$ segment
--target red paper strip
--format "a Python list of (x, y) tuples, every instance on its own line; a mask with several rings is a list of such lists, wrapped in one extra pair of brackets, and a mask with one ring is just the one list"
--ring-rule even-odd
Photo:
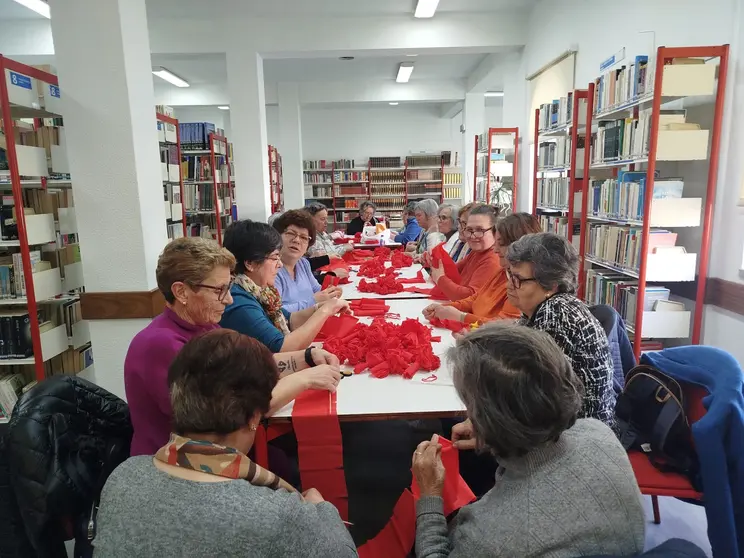
[(315, 341), (321, 341), (333, 337), (340, 337), (342, 338), (350, 334), (358, 322), (358, 319), (348, 313), (340, 316), (332, 316), (328, 318), (323, 326), (316, 336)]
[(348, 495), (343, 467), (343, 456), (341, 431), (336, 411), (336, 394), (318, 390), (307, 390), (298, 396), (293, 404), (292, 421), (297, 441), (300, 471), (303, 489), (316, 488), (326, 500), (336, 506), (342, 519), (348, 520)]
[(363, 243), (369, 245), (379, 244), (379, 241), (377, 240), (372, 239), (368, 239), (363, 241)]
[(432, 318), (428, 321), (435, 327), (445, 328), (456, 333), (469, 328), (468, 324), (454, 320), (446, 319)]
[(343, 269), (349, 272), (349, 263), (342, 259), (337, 259), (332, 261), (328, 265), (320, 267), (318, 271), (324, 272), (328, 272), (333, 271), (336, 269)]
[(406, 253), (402, 251), (397, 251), (392, 254), (391, 259), (392, 266), (395, 268), (409, 267), (409, 266), (413, 265), (413, 257)]
[(406, 558), (412, 550), (415, 540), (416, 519), (415, 502), (413, 495), (409, 490), (404, 490), (396, 504), (391, 518), (382, 530), (373, 538), (357, 549), (360, 558)]
[(421, 270), (420, 269), (416, 276), (412, 278), (402, 279), (398, 279), (399, 282), (403, 284), (410, 284), (425, 283), (426, 281)]
[(444, 269), (445, 276), (452, 280), (457, 284), (460, 284), (461, 278), (457, 265), (446, 251), (443, 244), (439, 244), (431, 251), (432, 261), (432, 267), (436, 268), (440, 267), (440, 261)]

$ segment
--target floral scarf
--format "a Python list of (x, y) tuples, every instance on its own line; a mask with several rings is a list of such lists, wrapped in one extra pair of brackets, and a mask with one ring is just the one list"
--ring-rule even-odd
[(285, 489), (293, 493), (297, 490), (280, 477), (258, 465), (238, 450), (206, 441), (194, 440), (172, 433), (169, 442), (155, 453), (155, 459), (172, 466), (179, 467), (232, 479), (244, 479), (256, 486), (268, 487), (274, 490)]
[(276, 328), (280, 330), (285, 336), (290, 333), (286, 318), (281, 310), (282, 306), (281, 296), (276, 288), (271, 285), (262, 288), (257, 285), (249, 278), (245, 274), (240, 274), (235, 277), (234, 282), (248, 293), (256, 298)]

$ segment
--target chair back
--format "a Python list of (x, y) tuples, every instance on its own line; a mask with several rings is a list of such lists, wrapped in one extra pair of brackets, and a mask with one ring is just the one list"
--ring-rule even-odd
[(611, 306), (603, 304), (589, 306), (589, 310), (602, 326), (607, 336), (610, 336), (617, 320), (617, 311)]

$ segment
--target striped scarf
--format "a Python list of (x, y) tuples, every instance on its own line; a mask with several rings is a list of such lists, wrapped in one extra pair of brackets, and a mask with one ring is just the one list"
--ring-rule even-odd
[(194, 440), (172, 433), (169, 442), (155, 453), (155, 459), (172, 466), (179, 467), (232, 479), (244, 479), (256, 486), (264, 486), (276, 490), (281, 488), (293, 492), (297, 490), (280, 477), (258, 465), (238, 450), (206, 441)]

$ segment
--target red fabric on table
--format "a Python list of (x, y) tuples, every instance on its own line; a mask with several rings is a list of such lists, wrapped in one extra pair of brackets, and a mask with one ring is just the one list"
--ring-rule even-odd
[(329, 264), (318, 269), (318, 271), (325, 272), (332, 272), (337, 269), (342, 269), (348, 272), (350, 269), (350, 264), (342, 259), (337, 259), (332, 261)]
[(359, 243), (361, 242), (362, 234), (363, 233), (359, 232), (354, 234), (354, 242), (358, 244)]
[(361, 298), (350, 302), (350, 306), (353, 308), (357, 307), (368, 308), (387, 307), (389, 308), (384, 299)]
[(434, 294), (435, 288), (413, 287), (407, 287), (403, 289), (403, 292), (423, 294), (428, 296), (430, 298), (437, 300), (446, 300), (443, 298), (437, 298)]
[(334, 244), (340, 245), (341, 244), (346, 244), (350, 242), (350, 239), (346, 238), (334, 238), (333, 240)]
[[(452, 442), (440, 436), (439, 443), (442, 447), (441, 455), (442, 463), (445, 469), (445, 475), (444, 486), (442, 496), (444, 503), (444, 516), (448, 516), (453, 512), (470, 503), (476, 499), (475, 495), (461, 476), (459, 472), (459, 455), (458, 451), (452, 444)], [(413, 477), (411, 491), (417, 500), (420, 496), (420, 490), (414, 475)]]
[(408, 278), (404, 279), (398, 278), (398, 281), (403, 284), (410, 284), (425, 283), (426, 281), (421, 270), (419, 270), (416, 276), (412, 278)]
[(443, 244), (440, 244), (433, 248), (431, 253), (432, 263), (432, 268), (439, 268), (441, 262), (445, 275), (446, 276), (453, 281), (459, 284), (461, 277), (457, 265), (443, 247)]
[(392, 294), (404, 291), (404, 288), (401, 282), (391, 275), (384, 275), (379, 277), (376, 282), (369, 282), (364, 279), (361, 280), (357, 287), (360, 292), (370, 292), (385, 295)]
[(449, 331), (458, 332), (469, 328), (468, 324), (454, 320), (446, 319), (433, 318), (429, 320), (432, 325), (436, 327), (445, 328), (451, 330)]
[(371, 317), (382, 316), (386, 315), (389, 311), (389, 307), (385, 308), (363, 309), (357, 309), (353, 311), (356, 317)]
[(315, 341), (321, 341), (333, 337), (344, 337), (352, 331), (358, 322), (358, 319), (349, 314), (344, 314), (339, 316), (332, 316), (328, 318), (323, 326), (316, 336)]
[(379, 244), (379, 241), (377, 240), (372, 239), (368, 239), (363, 242), (363, 243), (369, 245)]
[(374, 255), (367, 250), (355, 249), (345, 253), (342, 257), (343, 261), (350, 265), (358, 265), (366, 261)]
[(394, 268), (398, 268), (407, 267), (413, 265), (413, 257), (401, 250), (394, 252), (391, 256), (390, 260)]
[(337, 285), (337, 277), (332, 275), (326, 275), (321, 286), (321, 290), (324, 290), (330, 287)]
[(415, 540), (416, 517), (415, 500), (411, 492), (405, 489), (399, 498), (393, 510), (392, 517), (378, 534), (357, 549), (360, 558), (406, 558), (412, 550)]
[(298, 396), (295, 400), (292, 412), (292, 422), (297, 441), (300, 472), (303, 489), (316, 488), (326, 500), (336, 506), (342, 519), (348, 520), (348, 495), (343, 467), (343, 449), (340, 425), (336, 412), (336, 394), (319, 390), (307, 390)]

